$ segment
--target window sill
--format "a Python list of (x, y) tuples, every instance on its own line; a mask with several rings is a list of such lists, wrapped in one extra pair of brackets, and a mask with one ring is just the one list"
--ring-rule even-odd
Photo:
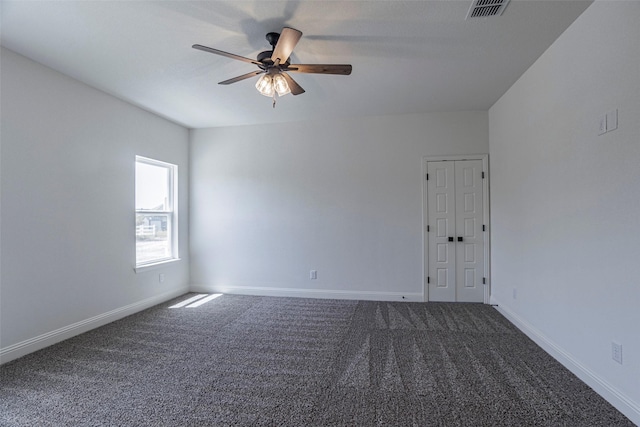
[(178, 261), (180, 261), (180, 258), (172, 258), (174, 259), (165, 260), (155, 263), (150, 264), (146, 264), (139, 266), (134, 267), (134, 270), (136, 274), (141, 273), (148, 271), (153, 270), (164, 267), (168, 264)]

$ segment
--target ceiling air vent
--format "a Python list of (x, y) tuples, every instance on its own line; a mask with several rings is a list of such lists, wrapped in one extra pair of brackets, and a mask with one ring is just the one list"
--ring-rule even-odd
[(474, 0), (468, 12), (466, 19), (481, 17), (500, 16), (503, 12), (510, 0)]

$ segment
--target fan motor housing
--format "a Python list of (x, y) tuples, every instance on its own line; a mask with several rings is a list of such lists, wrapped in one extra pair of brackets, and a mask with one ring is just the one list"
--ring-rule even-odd
[[(269, 51), (265, 51), (261, 52), (257, 55), (257, 61), (268, 66), (274, 65), (273, 64), (273, 62), (271, 58), (273, 54), (273, 50)], [(283, 63), (279, 63), (281, 67), (287, 67), (291, 64), (290, 63), (288, 58), (287, 61)]]
[(257, 61), (263, 63), (272, 63), (274, 62), (270, 59), (273, 53), (273, 51), (262, 51), (264, 52), (260, 52), (257, 56)]

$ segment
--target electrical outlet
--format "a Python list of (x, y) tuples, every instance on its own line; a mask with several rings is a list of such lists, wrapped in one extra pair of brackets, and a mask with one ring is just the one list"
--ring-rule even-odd
[(317, 270), (310, 270), (310, 276), (309, 276), (311, 280), (313, 280), (317, 279)]
[(599, 121), (599, 128), (598, 135), (602, 135), (606, 133), (607, 131), (607, 116), (608, 115), (604, 114), (600, 116)]
[(164, 273), (160, 273), (158, 277), (159, 282), (162, 283), (163, 283), (165, 279), (165, 275)]
[(622, 364), (622, 345), (615, 342), (612, 342), (612, 359), (620, 364)]
[(618, 125), (618, 111), (619, 110), (615, 109), (606, 113), (606, 131), (608, 132), (617, 129)]

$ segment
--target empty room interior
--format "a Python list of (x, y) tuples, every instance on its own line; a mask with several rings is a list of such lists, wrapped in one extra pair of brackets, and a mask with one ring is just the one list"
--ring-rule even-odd
[[(15, 396), (52, 415), (51, 425), (140, 425), (142, 418), (153, 425), (528, 425), (640, 425), (640, 410), (640, 180), (640, 2), (616, 0), (278, 1), (1, 1), (0, 116), (0, 425), (29, 425), (31, 415)], [(94, 389), (143, 390), (127, 373), (149, 382), (146, 397), (110, 402), (71, 405), (65, 389), (79, 388), (78, 403)], [(611, 407), (610, 424), (584, 421), (576, 406), (552, 395), (555, 389), (580, 390), (584, 408)], [(190, 404), (164, 403), (160, 378), (170, 371), (171, 395), (190, 395)], [(496, 395), (479, 395), (475, 410), (470, 395), (480, 377)], [(157, 347), (156, 362), (137, 359), (144, 344)], [(435, 359), (458, 373), (425, 374)], [(165, 187), (147, 201), (146, 178)], [(180, 366), (181, 357), (215, 356)], [(568, 378), (572, 386), (557, 386), (555, 372)], [(463, 404), (450, 403), (446, 381)], [(81, 375), (106, 368), (99, 381)], [(542, 356), (521, 363), (529, 348)], [(302, 324), (302, 337), (284, 336)], [(252, 367), (240, 377), (232, 375), (243, 366)], [(253, 365), (268, 353), (270, 364)], [(89, 353), (108, 358), (92, 363)], [(200, 386), (184, 378), (203, 378)]]

